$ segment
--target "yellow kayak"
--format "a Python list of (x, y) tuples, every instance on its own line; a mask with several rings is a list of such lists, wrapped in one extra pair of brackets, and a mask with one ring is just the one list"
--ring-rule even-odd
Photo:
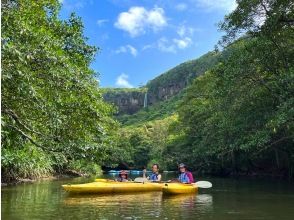
[(115, 180), (109, 179), (105, 179), (99, 178), (94, 180), (96, 181), (94, 182), (115, 182)]
[(194, 184), (190, 184), (176, 183), (167, 183), (163, 186), (162, 190), (163, 194), (187, 194), (196, 193), (198, 191), (198, 187)]
[(78, 184), (72, 184), (62, 185), (62, 186), (67, 192), (76, 193), (99, 193), (103, 194), (108, 193), (123, 193), (140, 192), (161, 191), (161, 190), (164, 185), (163, 183), (144, 183), (124, 182), (92, 182), (94, 183)]

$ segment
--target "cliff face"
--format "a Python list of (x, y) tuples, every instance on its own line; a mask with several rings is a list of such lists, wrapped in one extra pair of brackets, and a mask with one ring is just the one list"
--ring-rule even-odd
[(146, 91), (147, 93), (147, 106), (152, 105), (159, 102), (164, 101), (176, 95), (191, 83), (194, 78), (202, 74), (215, 65), (218, 59), (219, 54), (214, 52), (210, 52), (199, 58), (183, 63), (175, 67), (160, 75), (154, 79), (148, 82), (146, 86), (142, 88), (134, 89), (107, 89), (104, 93), (104, 97), (105, 101), (115, 104), (118, 108), (118, 114), (133, 114), (135, 113), (144, 107), (144, 102)]
[(155, 90), (148, 90), (148, 104), (150, 105), (154, 104), (158, 102), (167, 100), (172, 97), (179, 93), (181, 90), (187, 86), (187, 83), (182, 81), (183, 82), (178, 82), (168, 83), (168, 84), (157, 87)]
[(104, 100), (108, 102), (113, 104), (118, 107), (118, 114), (133, 114), (139, 110), (144, 107), (144, 100), (146, 91), (141, 89), (136, 90), (132, 89), (128, 90), (129, 89), (110, 89), (103, 93)]
[(180, 82), (178, 83), (174, 83), (159, 87), (155, 92), (150, 92), (148, 89), (135, 91), (134, 89), (110, 89), (103, 93), (103, 97), (106, 102), (113, 104), (118, 107), (117, 115), (128, 114), (130, 115), (135, 113), (144, 107), (145, 98), (147, 99), (146, 101), (147, 107), (161, 101), (164, 101), (172, 97), (180, 92), (187, 84)]

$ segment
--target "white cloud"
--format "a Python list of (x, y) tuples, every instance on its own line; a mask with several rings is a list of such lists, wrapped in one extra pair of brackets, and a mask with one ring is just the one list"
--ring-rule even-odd
[(159, 50), (163, 52), (174, 53), (176, 53), (179, 48), (181, 50), (187, 48), (192, 45), (192, 39), (188, 37), (182, 38), (175, 38), (171, 40), (168, 39), (164, 37), (162, 37), (157, 41), (157, 45), (156, 45)]
[(180, 39), (173, 39), (173, 41), (177, 46), (179, 49), (184, 49), (191, 45), (192, 43), (192, 42), (191, 38), (187, 37)]
[(135, 58), (138, 54), (138, 52), (136, 48), (130, 45), (124, 45), (126, 46), (122, 46), (118, 48), (115, 52), (117, 54), (124, 53), (128, 53), (128, 52), (134, 56)]
[(97, 19), (97, 24), (98, 26), (102, 26), (110, 20), (106, 19), (99, 19), (98, 21)]
[(193, 36), (195, 29), (196, 31), (198, 30), (188, 26), (182, 24), (181, 26), (177, 27), (176, 31), (177, 35), (177, 36), (171, 39), (166, 37), (162, 37), (152, 44), (148, 44), (143, 47), (142, 49), (143, 51), (148, 49), (155, 48), (163, 52), (173, 53), (177, 53), (178, 50), (182, 50), (187, 48), (194, 44), (192, 40), (192, 36)]
[(175, 45), (166, 38), (164, 37), (163, 37), (159, 39), (157, 43), (157, 46), (159, 50), (163, 52), (176, 53), (176, 49)]
[(137, 7), (132, 7), (126, 12), (124, 12), (120, 13), (116, 22), (115, 25), (118, 29), (121, 29), (127, 32), (133, 37), (139, 36), (140, 35), (146, 33), (147, 29), (152, 29), (150, 30), (156, 31), (163, 27), (167, 25), (167, 21), (164, 14), (164, 10), (162, 8), (156, 7), (148, 11), (143, 7), (139, 7), (135, 6)]
[(191, 34), (192, 36), (195, 30), (194, 28), (185, 26), (186, 25), (182, 25), (180, 26), (179, 26), (177, 30), (177, 34), (181, 37), (183, 37), (187, 35), (191, 36)]
[(191, 1), (196, 2), (197, 6), (198, 6), (205, 9), (209, 11), (216, 10), (221, 10), (230, 11), (234, 10), (237, 6), (237, 4), (235, 0), (193, 0)]
[(154, 47), (154, 45), (150, 44), (146, 44), (148, 45), (144, 45), (142, 49), (143, 51), (146, 50), (150, 49)]
[(117, 77), (116, 82), (116, 86), (127, 88), (132, 88), (133, 86), (133, 85), (129, 83), (128, 78), (129, 76), (123, 73)]
[(184, 3), (180, 3), (176, 5), (175, 8), (176, 10), (181, 11), (185, 11), (187, 8), (188, 7), (187, 4)]

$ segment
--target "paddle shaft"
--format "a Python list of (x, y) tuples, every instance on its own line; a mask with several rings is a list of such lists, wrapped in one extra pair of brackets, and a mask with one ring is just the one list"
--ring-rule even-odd
[[(206, 181), (199, 181), (195, 183), (190, 183), (194, 185), (195, 185), (200, 188), (211, 188), (212, 186), (212, 184), (210, 182)], [(145, 178), (139, 178), (141, 177), (137, 178), (133, 181), (136, 182), (142, 182), (140, 183), (146, 182), (161, 183), (171, 183), (173, 182), (159, 181), (149, 181), (149, 180)]]

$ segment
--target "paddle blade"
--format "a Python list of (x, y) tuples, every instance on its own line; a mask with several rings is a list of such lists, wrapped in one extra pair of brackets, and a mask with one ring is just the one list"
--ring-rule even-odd
[(140, 182), (138, 183), (148, 182), (148, 179), (146, 178), (140, 177), (138, 177), (134, 179), (134, 182)]
[(198, 181), (194, 184), (198, 186), (196, 187), (203, 188), (211, 188), (212, 187), (212, 183), (211, 183), (207, 181)]

